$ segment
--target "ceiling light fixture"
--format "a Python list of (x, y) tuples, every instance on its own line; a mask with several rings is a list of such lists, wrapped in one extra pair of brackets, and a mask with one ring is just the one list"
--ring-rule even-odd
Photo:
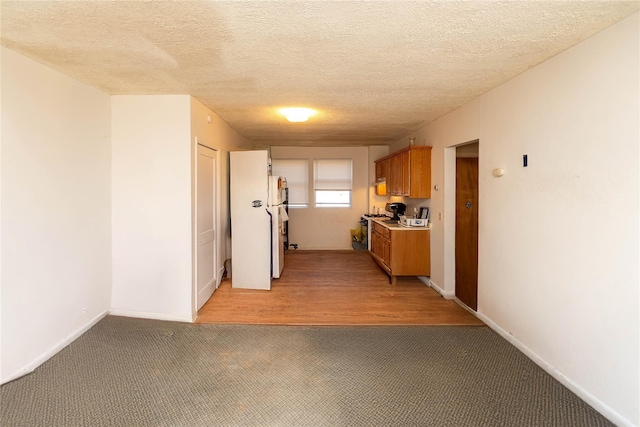
[(312, 116), (316, 114), (315, 110), (307, 108), (283, 108), (278, 111), (284, 115), (289, 122), (304, 122), (308, 120)]

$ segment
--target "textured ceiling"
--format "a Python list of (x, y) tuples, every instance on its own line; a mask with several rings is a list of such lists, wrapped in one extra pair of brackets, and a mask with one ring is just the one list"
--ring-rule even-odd
[[(190, 94), (212, 109), (245, 137), (271, 145), (330, 145), (389, 144), (531, 67), (555, 55), (639, 9), (639, 1), (383, 1), (379, 2), (335, 1), (224, 2), (207, 1), (1, 1), (1, 44), (110, 94)], [(320, 111), (308, 123), (290, 124), (276, 112), (278, 107), (305, 106)]]

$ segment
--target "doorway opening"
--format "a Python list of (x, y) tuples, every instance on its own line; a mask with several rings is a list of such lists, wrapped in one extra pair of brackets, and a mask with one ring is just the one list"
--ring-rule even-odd
[(479, 174), (478, 170), (479, 150), (479, 141), (477, 140), (456, 147), (455, 226), (455, 296), (472, 310), (477, 311), (478, 265), (478, 207)]

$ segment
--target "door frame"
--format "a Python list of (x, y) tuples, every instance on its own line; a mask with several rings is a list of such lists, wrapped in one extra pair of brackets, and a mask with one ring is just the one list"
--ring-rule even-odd
[(215, 191), (214, 200), (214, 227), (215, 232), (214, 243), (215, 248), (214, 263), (215, 286), (214, 291), (220, 286), (224, 267), (219, 265), (220, 257), (220, 208), (220, 150), (213, 148), (212, 144), (202, 141), (196, 136), (193, 141), (192, 150), (192, 196), (191, 200), (192, 210), (191, 226), (192, 232), (192, 296), (191, 300), (192, 312), (192, 320), (196, 319), (198, 308), (198, 278), (197, 273), (198, 263), (197, 259), (198, 249), (198, 239), (197, 220), (198, 204), (197, 197), (198, 185), (197, 181), (198, 147), (201, 146), (215, 152), (215, 160), (214, 164), (215, 168), (214, 175), (215, 180), (214, 187)]
[[(444, 185), (445, 189), (444, 202), (444, 287), (443, 296), (458, 301), (455, 295), (455, 256), (456, 192), (456, 149), (458, 147), (478, 142), (480, 151), (481, 144), (479, 138), (476, 138), (445, 147), (444, 152)], [(478, 211), (478, 259), (480, 260), (482, 253), (482, 210)], [(482, 198), (481, 174), (482, 166), (480, 153), (478, 157), (479, 167), (479, 180), (478, 205), (483, 207)], [(480, 277), (481, 265), (478, 261), (478, 308), (475, 312), (480, 312), (481, 308), (481, 284)], [(459, 303), (466, 307), (463, 303)]]

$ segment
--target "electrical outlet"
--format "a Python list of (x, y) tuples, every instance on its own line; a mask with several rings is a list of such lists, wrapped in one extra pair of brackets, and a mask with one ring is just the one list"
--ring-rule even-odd
[(442, 212), (438, 212), (438, 220), (441, 221), (442, 221)]

